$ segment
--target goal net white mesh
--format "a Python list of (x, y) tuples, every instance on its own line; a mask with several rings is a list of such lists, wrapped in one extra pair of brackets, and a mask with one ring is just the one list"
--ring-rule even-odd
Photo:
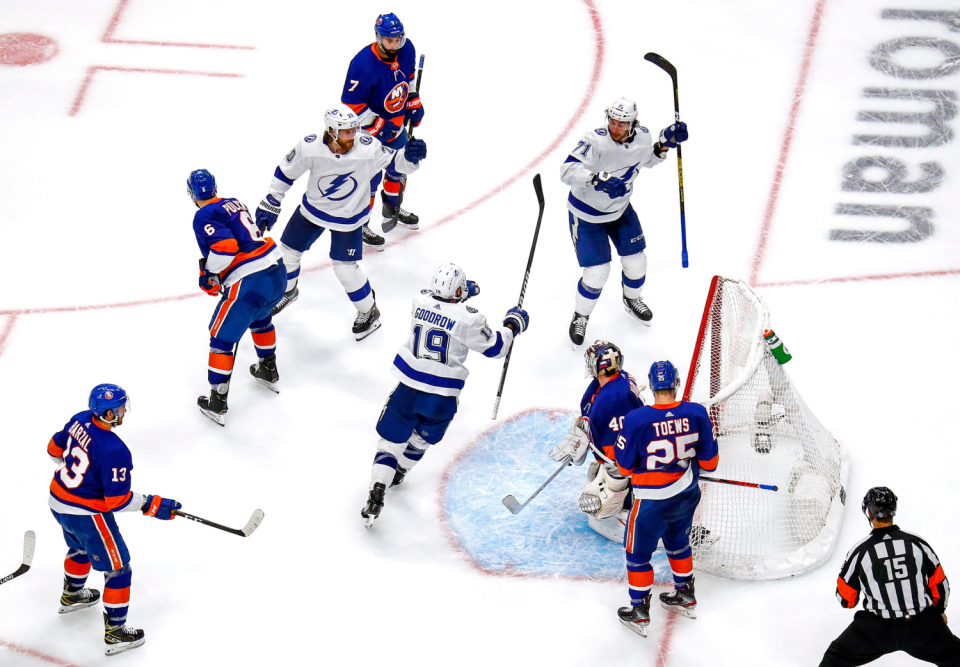
[(769, 315), (762, 301), (745, 282), (719, 277), (713, 278), (683, 398), (707, 406), (719, 444), (720, 462), (717, 471), (707, 476), (777, 486), (777, 492), (701, 481), (702, 499), (693, 524), (710, 532), (695, 530), (692, 536), (695, 566), (699, 570), (735, 579), (777, 579), (796, 575), (817, 567), (833, 552), (842, 519), (848, 462), (840, 444), (810, 411), (765, 343), (763, 333), (769, 326)]

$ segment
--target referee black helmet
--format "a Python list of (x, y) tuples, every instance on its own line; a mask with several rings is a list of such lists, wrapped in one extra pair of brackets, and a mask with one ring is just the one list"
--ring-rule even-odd
[(886, 520), (891, 518), (896, 514), (897, 502), (897, 497), (888, 487), (874, 487), (867, 492), (862, 503), (862, 510), (866, 517), (871, 521), (876, 519), (881, 520)]

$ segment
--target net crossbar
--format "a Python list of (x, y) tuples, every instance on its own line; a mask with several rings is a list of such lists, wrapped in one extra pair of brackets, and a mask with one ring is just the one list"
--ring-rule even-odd
[(778, 579), (800, 574), (817, 567), (833, 553), (842, 519), (848, 463), (842, 446), (812, 413), (764, 342), (764, 330), (769, 328), (769, 313), (759, 296), (743, 281), (716, 276), (711, 283), (683, 398), (706, 406), (719, 444), (720, 464), (713, 477), (778, 486), (777, 492), (700, 481), (702, 496), (694, 521), (695, 528), (692, 543), (696, 569), (735, 579)]

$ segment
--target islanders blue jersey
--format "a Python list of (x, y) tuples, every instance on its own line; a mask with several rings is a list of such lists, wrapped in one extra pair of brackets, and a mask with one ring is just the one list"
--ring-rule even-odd
[(218, 198), (196, 212), (193, 224), (195, 235), (202, 254), (207, 260), (206, 266), (209, 271), (218, 274), (222, 285), (228, 287), (244, 277), (273, 266), (281, 259), (281, 251), (272, 238), (264, 238), (254, 222), (246, 206), (237, 200), (229, 198)]
[(614, 448), (615, 458), (622, 474), (630, 476), (635, 498), (659, 500), (675, 496), (697, 481), (700, 469), (710, 472), (716, 470), (718, 463), (718, 448), (706, 409), (698, 403), (680, 401), (673, 403), (642, 407), (628, 414)]
[(142, 503), (142, 496), (131, 491), (132, 458), (129, 449), (116, 434), (94, 421), (92, 412), (84, 411), (73, 416), (60, 431), (53, 435), (48, 444), (47, 452), (59, 465), (50, 486), (49, 506), (59, 514), (89, 515), (110, 512), (139, 510)]
[(392, 123), (399, 132), (403, 124), (408, 96), (415, 76), (415, 63), (416, 53), (413, 43), (408, 39), (398, 52), (394, 61), (387, 61), (381, 58), (376, 42), (364, 48), (351, 60), (342, 92), (341, 102), (354, 110), (367, 130), (373, 134), (378, 133), (385, 123)]
[[(613, 448), (623, 427), (625, 417), (629, 412), (644, 406), (637, 383), (627, 372), (619, 372), (601, 388), (598, 379), (593, 380), (584, 394), (580, 404), (581, 415), (589, 419), (594, 444), (610, 459), (614, 459)], [(600, 457), (594, 452), (594, 457), (600, 462)]]

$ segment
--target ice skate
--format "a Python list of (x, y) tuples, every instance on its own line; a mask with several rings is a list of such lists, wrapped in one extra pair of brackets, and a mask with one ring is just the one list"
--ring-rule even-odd
[(202, 396), (198, 397), (198, 404), (202, 413), (213, 421), (221, 426), (225, 426), (225, 417), (228, 409), (227, 404), (227, 393), (220, 393), (215, 390), (211, 390), (210, 397)]
[(370, 311), (363, 313), (358, 313), (355, 319), (352, 329), (357, 341), (364, 339), (375, 331), (380, 328), (381, 324), (379, 319), (380, 313), (375, 302)]
[(279, 376), (276, 365), (276, 355), (272, 354), (259, 360), (258, 363), (250, 366), (251, 375), (261, 384), (275, 393), (279, 393), (279, 389), (277, 386), (279, 380)]
[(621, 623), (632, 631), (644, 637), (647, 637), (647, 628), (650, 622), (650, 617), (649, 612), (651, 595), (649, 592), (643, 599), (640, 606), (633, 606), (621, 607), (618, 611), (618, 616)]
[(397, 486), (403, 482), (403, 481), (408, 470), (400, 466), (398, 466), (395, 473), (394, 477), (390, 485), (392, 487)]
[(385, 246), (385, 241), (383, 237), (377, 234), (369, 227), (369, 223), (363, 225), (362, 230), (362, 237), (363, 245), (370, 250), (379, 251), (383, 251)]
[(642, 323), (647, 326), (651, 326), (652, 312), (640, 298), (631, 299), (624, 296), (623, 299), (625, 310)]
[(589, 317), (588, 315), (582, 315), (576, 312), (575, 312), (569, 327), (569, 336), (574, 346), (579, 346), (583, 344)]
[(275, 316), (299, 298), (299, 294), (298, 285), (296, 285), (289, 291), (287, 291), (277, 304), (271, 309), (271, 316)]
[(383, 224), (393, 220), (396, 215), (396, 227), (411, 231), (415, 231), (419, 229), (419, 220), (418, 216), (411, 212), (407, 211), (401, 207), (395, 207), (389, 205), (383, 191), (381, 191)]
[(687, 585), (681, 588), (677, 588), (673, 592), (660, 594), (660, 602), (662, 607), (673, 612), (692, 619), (696, 619), (696, 608), (697, 604), (694, 592), (694, 579), (691, 578)]
[(124, 625), (111, 625), (108, 615), (104, 611), (104, 618), (105, 632), (104, 636), (105, 648), (105, 656), (111, 656), (143, 645), (145, 641), (145, 634), (143, 630), (131, 628)]
[(65, 581), (63, 594), (60, 599), (60, 603), (59, 614), (65, 614), (96, 605), (100, 600), (101, 596), (98, 590), (86, 588), (76, 591), (68, 591), (66, 582)]
[(365, 527), (370, 528), (379, 515), (383, 507), (384, 502), (385, 486), (383, 483), (377, 482), (369, 493), (369, 497), (365, 506), (361, 511), (361, 515), (365, 520)]

